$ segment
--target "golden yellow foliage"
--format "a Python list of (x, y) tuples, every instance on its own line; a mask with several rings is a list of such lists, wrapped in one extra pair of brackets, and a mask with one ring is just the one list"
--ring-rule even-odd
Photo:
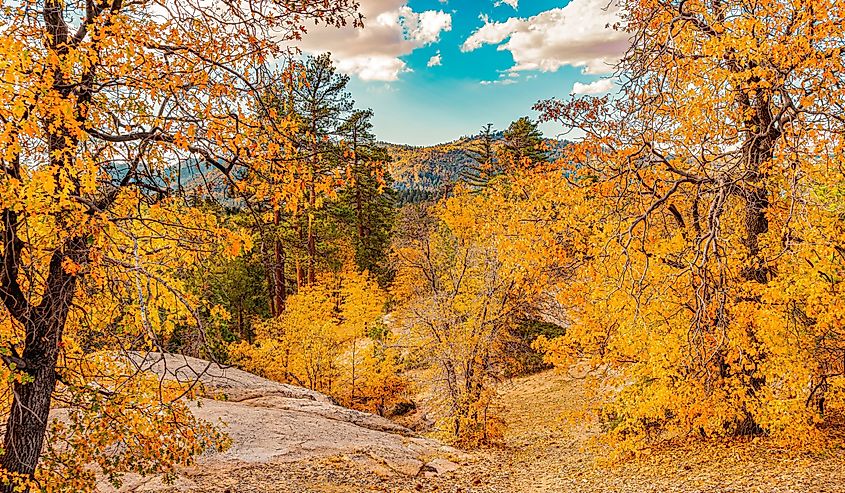
[[(114, 376), (109, 366), (68, 364), (101, 351), (157, 348), (178, 324), (201, 324), (197, 301), (183, 281), (205, 256), (234, 256), (249, 245), (248, 237), (222, 227), (199, 204), (210, 195), (234, 194), (238, 199), (247, 199), (236, 182), (250, 171), (259, 174), (278, 153), (267, 143), (254, 107), (260, 95), (257, 69), (282, 50), (278, 43), (298, 40), (304, 22), (312, 20), (331, 25), (358, 24), (354, 2), (301, 2), (261, 1), (249, 7), (223, 3), (214, 9), (194, 0), (129, 2), (24, 0), (0, 2), (0, 331), (4, 378), (2, 415), (6, 423), (0, 468), (24, 482), (46, 477), (51, 481), (31, 487), (66, 491), (91, 489), (91, 475), (80, 460), (101, 464), (109, 475), (125, 468), (139, 472), (171, 471), (208, 444), (209, 430), (189, 417), (183, 404), (168, 402), (168, 394), (155, 393), (142, 374), (117, 386), (106, 400), (90, 395), (89, 387), (106, 386)], [(57, 396), (70, 391), (75, 409), (55, 437), (71, 447), (54, 451), (68, 469), (62, 472), (57, 461), (40, 460), (52, 401), (59, 381)], [(87, 426), (105, 411), (122, 418), (111, 424)], [(100, 452), (80, 450), (86, 436), (104, 449)], [(273, 134), (276, 138), (289, 130), (280, 123)], [(12, 491), (15, 486), (2, 483), (1, 491)], [(187, 199), (184, 190), (191, 189), (194, 200)]]
[(285, 311), (281, 316), (264, 322), (258, 326), (255, 344), (242, 341), (229, 346), (229, 355), (232, 362), (243, 369), (280, 382), (295, 384), (325, 393), (350, 406), (383, 414), (405, 394), (407, 381), (398, 375), (398, 351), (390, 347), (392, 336), (382, 323), (386, 299), (385, 294), (367, 273), (345, 271), (336, 275), (324, 275), (315, 285), (301, 287), (300, 291), (288, 298)]
[(524, 175), (511, 181), (494, 181), (480, 194), (458, 189), (455, 196), (438, 204), (432, 211), (421, 210), (411, 220), (410, 234), (396, 246), (399, 268), (392, 294), (401, 303), (397, 311), (399, 323), (412, 337), (415, 348), (437, 375), (431, 379), (444, 394), (444, 406), (451, 434), (467, 445), (495, 442), (503, 426), (489, 411), (495, 396), (496, 383), (507, 374), (511, 362), (506, 345), (516, 324), (525, 318), (536, 315), (541, 306), (552, 300), (548, 289), (566, 270), (567, 240), (561, 238), (563, 232), (550, 221), (535, 221), (535, 215), (546, 203), (539, 200), (549, 190), (527, 188), (528, 183), (541, 177)]
[(564, 338), (537, 342), (559, 366), (585, 357), (609, 371), (613, 400), (602, 411), (611, 436), (639, 448), (644, 439), (767, 433), (795, 444), (823, 444), (819, 425), (838, 423), (844, 410), (841, 400), (845, 358), (841, 288), (845, 265), (842, 213), (842, 172), (845, 128), (837, 109), (843, 100), (841, 40), (845, 34), (843, 5), (836, 1), (682, 2), (631, 0), (621, 2), (633, 45), (619, 67), (624, 89), (612, 97), (549, 101), (538, 106), (548, 118), (583, 131), (586, 138), (570, 147), (558, 165), (570, 183), (550, 198), (549, 207), (569, 203), (573, 193), (583, 202), (582, 208), (560, 219), (573, 225), (581, 223), (583, 267), (557, 294), (574, 321)]

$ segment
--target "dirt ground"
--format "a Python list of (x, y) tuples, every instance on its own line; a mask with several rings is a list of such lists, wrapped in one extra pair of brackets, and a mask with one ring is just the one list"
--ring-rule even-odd
[(611, 465), (596, 464), (608, 452), (589, 440), (599, 431), (596, 423), (589, 420), (571, 423), (559, 417), (579, 414), (589, 406), (583, 380), (551, 372), (510, 381), (502, 390), (502, 412), (509, 425), (505, 449), (496, 459), (507, 474), (507, 491), (522, 492), (817, 492), (845, 492), (845, 451), (838, 450), (816, 455), (796, 455), (777, 448), (765, 440), (752, 440), (727, 444), (702, 444), (670, 447), (653, 451), (637, 459)]

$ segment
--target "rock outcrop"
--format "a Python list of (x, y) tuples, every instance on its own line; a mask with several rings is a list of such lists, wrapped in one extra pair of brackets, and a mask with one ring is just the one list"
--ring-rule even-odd
[[(231, 437), (232, 445), (226, 452), (211, 453), (201, 458), (196, 469), (261, 464), (278, 464), (281, 468), (287, 463), (330, 457), (346, 457), (380, 473), (416, 476), (442, 468), (425, 466), (440, 457), (461, 457), (461, 452), (429, 439), (418, 437), (410, 430), (381, 417), (339, 406), (328, 396), (308, 389), (277, 383), (237, 369), (194, 358), (170, 354), (153, 353), (143, 356), (132, 356), (133, 363), (140, 369), (154, 372), (163, 378), (202, 386), (205, 394), (215, 396), (190, 403), (190, 407), (196, 416), (217, 425)], [(128, 476), (122, 491), (157, 490), (158, 481)], [(180, 479), (173, 488), (191, 492), (190, 486), (181, 487), (189, 479)]]

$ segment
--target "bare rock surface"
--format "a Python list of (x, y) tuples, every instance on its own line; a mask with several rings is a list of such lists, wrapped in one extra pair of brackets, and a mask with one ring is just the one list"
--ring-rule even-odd
[[(558, 492), (593, 493), (814, 492), (845, 493), (845, 449), (838, 448), (822, 453), (795, 453), (765, 439), (714, 443), (693, 442), (655, 448), (637, 458), (607, 463), (608, 448), (592, 440), (600, 430), (599, 423), (587, 411), (596, 405), (595, 396), (575, 367), (571, 372), (546, 372), (513, 380), (501, 385), (497, 411), (509, 425), (499, 448), (474, 451), (472, 457), (429, 440), (359, 426), (344, 412), (323, 409), (324, 415), (308, 411), (319, 399), (298, 399), (309, 405), (295, 408), (279, 393), (240, 402), (203, 401), (197, 413), (208, 419), (226, 418), (235, 443), (229, 452), (203, 458), (198, 465), (187, 470), (174, 484), (166, 485), (157, 478), (136, 479), (125, 486), (124, 491), (223, 493), (351, 493), (374, 492), (407, 493), (453, 493)], [(579, 419), (560, 419), (564, 416), (579, 416)]]
[[(131, 355), (133, 363), (141, 370), (152, 371), (166, 379), (177, 380), (184, 383), (201, 383), (207, 394), (218, 398), (203, 398), (188, 404), (195, 415), (220, 427), (231, 438), (232, 446), (223, 453), (210, 453), (200, 459), (198, 465), (188, 470), (174, 485), (165, 485), (157, 478), (127, 477), (120, 491), (201, 491), (191, 478), (210, 470), (224, 470), (260, 466), (284, 468), (293, 464), (335, 457), (345, 457), (363, 470), (381, 474), (415, 477), (420, 475), (424, 465), (440, 457), (469, 457), (457, 450), (444, 446), (438, 442), (416, 436), (408, 429), (381, 417), (339, 406), (328, 396), (308, 389), (277, 383), (237, 369), (198, 359), (177, 355), (154, 353), (145, 356)], [(110, 491), (109, 487), (102, 485), (102, 491)]]
[(284, 397), (334, 404), (333, 399), (321, 393), (300, 387), (275, 382), (239, 369), (209, 361), (177, 354), (151, 352), (149, 353), (129, 353), (129, 360), (139, 370), (152, 372), (166, 379), (177, 381), (188, 385), (201, 384), (208, 390), (215, 392), (221, 399), (236, 402), (273, 395)]

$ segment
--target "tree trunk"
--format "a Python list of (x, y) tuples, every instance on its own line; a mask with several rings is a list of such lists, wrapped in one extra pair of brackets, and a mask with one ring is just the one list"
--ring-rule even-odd
[[(8, 473), (28, 479), (33, 477), (40, 457), (47, 428), (52, 395), (57, 381), (56, 367), (62, 335), (74, 294), (77, 277), (65, 272), (61, 262), (66, 257), (79, 264), (87, 258), (88, 248), (84, 239), (76, 238), (68, 241), (63, 247), (52, 254), (42, 302), (36, 307), (32, 307), (21, 320), (26, 331), (26, 341), (22, 356), (22, 369), (33, 379), (22, 383), (16, 382), (13, 386), (14, 393), (4, 440), (4, 452), (0, 464)], [(15, 492), (14, 485), (0, 485), (0, 492)]]
[(362, 193), (362, 186), (361, 181), (363, 174), (359, 167), (359, 160), (357, 148), (357, 128), (353, 128), (353, 171), (355, 179), (356, 197), (356, 216), (359, 245), (363, 246), (364, 238)]
[(743, 157), (745, 168), (743, 197), (745, 202), (745, 233), (743, 242), (749, 257), (749, 263), (742, 272), (743, 277), (763, 284), (768, 282), (770, 273), (759, 255), (759, 236), (769, 231), (769, 224), (766, 214), (769, 207), (769, 198), (763, 170), (766, 164), (773, 159), (775, 146), (781, 134), (777, 126), (773, 124), (773, 117), (770, 97), (760, 95), (754, 100), (743, 92), (740, 96), (740, 104), (752, 115), (745, 123), (750, 132), (743, 147)]
[[(9, 417), (7, 421), (4, 448), (5, 452), (0, 464), (7, 472), (27, 478), (33, 477), (39, 460), (47, 427), (52, 394), (56, 383), (55, 369), (57, 358), (57, 350), (50, 350), (49, 346), (57, 346), (50, 340), (45, 346), (28, 345), (23, 355), (24, 360), (38, 366), (28, 373), (34, 380), (25, 384), (16, 382), (13, 386), (14, 395)], [(37, 332), (57, 332), (58, 327), (50, 327), (40, 323)], [(4, 485), (1, 491), (11, 493), (15, 487), (11, 485)]]
[(264, 267), (265, 281), (267, 286), (268, 304), (271, 316), (274, 317), (278, 315), (275, 303), (276, 296), (275, 295), (275, 285), (273, 264), (273, 260), (271, 260), (269, 253), (265, 253), (264, 248), (264, 242), (262, 242), (262, 255), (264, 258)]
[(316, 271), (316, 244), (314, 219), (316, 204), (316, 194), (314, 177), (312, 175), (309, 191), (309, 204), (308, 227), (307, 247), (308, 253), (308, 276), (307, 281), (309, 285), (315, 284)]
[(366, 234), (365, 234), (363, 212), (363, 199), (360, 181), (356, 185), (356, 214), (358, 238), (359, 242), (359, 247), (361, 250), (362, 259), (366, 253), (364, 247)]
[(285, 282), (285, 257), (283, 244), (279, 237), (280, 211), (276, 210), (274, 214), (274, 224), (276, 227), (274, 245), (274, 255), (275, 259), (274, 266), (274, 316), (277, 316), (284, 312), (287, 293)]
[(453, 362), (445, 359), (443, 363), (446, 375), (446, 381), (452, 408), (453, 420), (453, 433), (456, 438), (460, 437), (461, 430), (462, 404), (460, 391), (458, 387), (457, 377)]

